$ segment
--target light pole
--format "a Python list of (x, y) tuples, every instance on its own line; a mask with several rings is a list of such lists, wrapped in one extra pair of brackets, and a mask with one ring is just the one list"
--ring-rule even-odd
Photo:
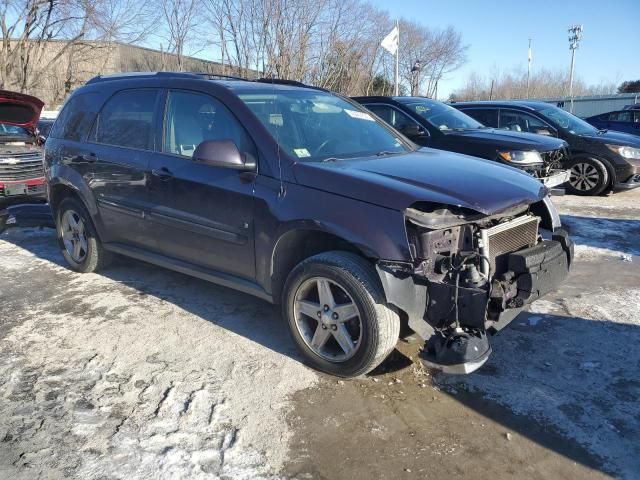
[(529, 98), (530, 86), (531, 60), (532, 62), (531, 45), (531, 38), (529, 39), (528, 56), (528, 64), (527, 77), (526, 96), (527, 100)]
[(575, 25), (568, 28), (569, 35), (568, 39), (569, 41), (570, 49), (572, 53), (571, 60), (571, 64), (569, 85), (570, 107), (570, 113), (573, 113), (573, 78), (574, 74), (575, 54), (576, 49), (579, 47), (579, 43), (582, 38), (583, 34), (583, 25)]

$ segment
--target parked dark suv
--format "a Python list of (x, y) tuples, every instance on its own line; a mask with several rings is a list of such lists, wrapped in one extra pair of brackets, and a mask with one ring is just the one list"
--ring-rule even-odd
[(382, 96), (354, 97), (357, 101), (419, 145), (439, 149), (446, 150), (492, 160), (521, 169), (539, 179), (548, 187), (559, 187), (567, 181), (569, 176), (565, 163), (568, 158), (567, 143), (561, 140), (541, 137), (534, 135), (501, 131), (486, 127), (472, 118), (441, 102), (426, 97), (410, 96), (386, 97)]
[(573, 249), (542, 184), (518, 170), (492, 162), (435, 150), (416, 151), (416, 146), (354, 102), (329, 92), (285, 81), (248, 81), (183, 73), (160, 73), (96, 77), (69, 97), (46, 142), (45, 161), (48, 192), (63, 256), (74, 271), (89, 272), (103, 268), (115, 252), (234, 288), (280, 304), (295, 343), (313, 367), (341, 376), (356, 376), (370, 371), (394, 349), (403, 322), (429, 342), (424, 352), (425, 360), (448, 371), (470, 371), (480, 366), (491, 352), (486, 333), (499, 330), (517, 314), (523, 305), (554, 289), (567, 276)]
[(640, 137), (628, 134), (598, 129), (579, 118), (562, 109), (548, 103), (531, 101), (455, 102), (453, 106), (488, 126), (558, 137), (567, 141), (571, 152), (570, 163), (571, 173), (567, 188), (570, 193), (582, 195), (596, 195), (615, 189), (620, 190), (640, 187)]

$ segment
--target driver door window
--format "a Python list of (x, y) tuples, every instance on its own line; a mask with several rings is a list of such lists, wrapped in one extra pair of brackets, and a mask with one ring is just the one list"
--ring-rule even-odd
[(551, 128), (545, 123), (534, 116), (526, 113), (512, 110), (500, 110), (500, 128), (507, 129), (512, 131), (534, 133), (540, 133), (551, 134)]
[(163, 150), (164, 152), (184, 157), (191, 158), (197, 146), (205, 140), (232, 140), (241, 152), (254, 154), (252, 143), (244, 129), (227, 108), (214, 98), (207, 95), (180, 91), (170, 91), (169, 95), (165, 120)]
[(391, 107), (383, 105), (366, 105), (367, 108), (386, 122), (395, 128), (396, 130), (401, 131), (408, 126), (417, 125), (417, 123), (405, 114)]

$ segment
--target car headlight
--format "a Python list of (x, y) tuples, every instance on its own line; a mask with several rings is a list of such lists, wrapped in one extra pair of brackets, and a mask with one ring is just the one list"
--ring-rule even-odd
[(543, 160), (539, 152), (535, 151), (498, 151), (498, 154), (501, 159), (507, 162), (520, 165), (529, 165), (544, 164)]
[(606, 146), (612, 151), (627, 159), (640, 159), (640, 148), (636, 148), (627, 146), (613, 145), (607, 144)]

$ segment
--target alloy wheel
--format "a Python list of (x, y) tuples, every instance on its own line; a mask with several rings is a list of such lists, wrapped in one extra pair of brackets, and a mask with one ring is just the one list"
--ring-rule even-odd
[(69, 255), (75, 262), (80, 263), (86, 258), (88, 251), (88, 244), (84, 222), (78, 213), (72, 210), (66, 210), (62, 217), (60, 226), (61, 232), (61, 236), (65, 249)]
[(303, 282), (297, 290), (294, 299), (294, 311), (296, 327), (305, 344), (317, 355), (326, 360), (333, 362), (342, 362), (347, 360), (355, 354), (361, 344), (362, 328), (361, 314), (356, 304), (344, 288), (334, 281), (323, 277), (314, 277)]
[(584, 191), (592, 190), (597, 186), (600, 179), (600, 173), (595, 166), (588, 163), (577, 163), (571, 167), (569, 182), (571, 186), (577, 190)]

